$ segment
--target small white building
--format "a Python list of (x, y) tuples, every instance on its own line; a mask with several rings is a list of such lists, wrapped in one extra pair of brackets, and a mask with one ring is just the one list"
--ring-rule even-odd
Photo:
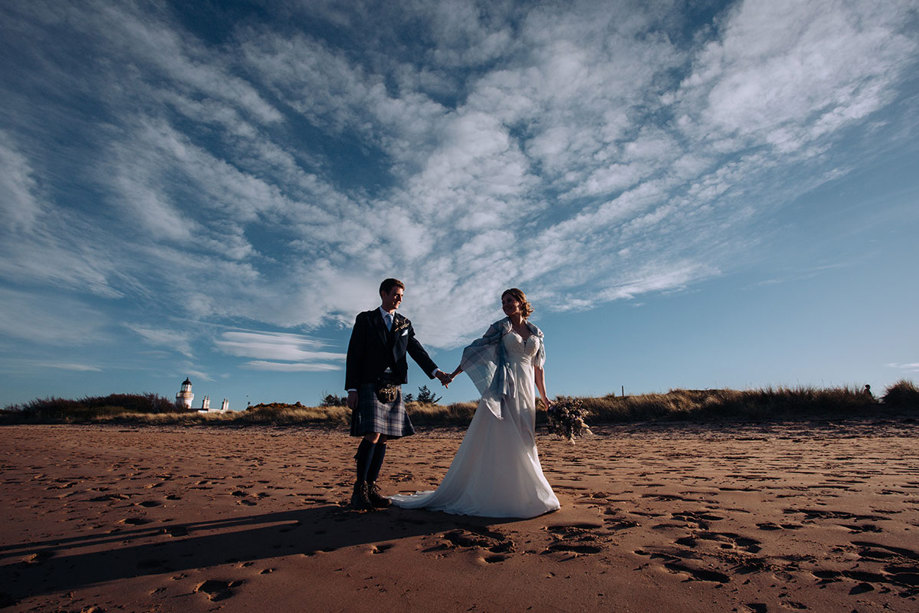
[(194, 395), (192, 391), (192, 384), (187, 377), (186, 380), (182, 383), (180, 391), (176, 395), (176, 401), (175, 403), (178, 408), (192, 409), (192, 404), (194, 399)]
[(215, 410), (210, 409), (209, 397), (206, 397), (206, 401), (202, 403), (202, 408), (198, 410), (198, 412), (207, 413), (211, 412), (216, 413), (221, 413), (229, 411), (229, 402), (226, 398), (222, 401), (220, 410), (214, 409)]
[(212, 410), (210, 406), (210, 399), (209, 395), (205, 395), (202, 400), (200, 409), (193, 409), (192, 404), (194, 399), (194, 395), (192, 391), (192, 384), (187, 377), (186, 380), (182, 383), (180, 391), (176, 395), (176, 406), (180, 409), (195, 410), (202, 413), (213, 412), (225, 412), (229, 411), (229, 400), (225, 397), (222, 402), (219, 410)]

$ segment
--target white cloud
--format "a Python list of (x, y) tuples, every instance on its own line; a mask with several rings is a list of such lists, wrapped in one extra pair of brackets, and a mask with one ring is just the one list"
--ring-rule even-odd
[(100, 227), (95, 220), (80, 213), (57, 207), (49, 200), (46, 204), (38, 205), (29, 212), (28, 226), (3, 225), (0, 229), (0, 276), (27, 285), (35, 284), (41, 287), (64, 288), (78, 292), (88, 292), (108, 298), (123, 297), (123, 291), (115, 286), (121, 283), (130, 284), (121, 268), (125, 260), (116, 254), (121, 244), (120, 238), (109, 235), (106, 227)]
[(191, 338), (187, 332), (160, 328), (154, 328), (138, 325), (126, 325), (126, 327), (142, 337), (147, 342), (152, 345), (166, 347), (178, 352), (192, 358)]
[(817, 2), (803, 3), (787, 0), (766, 3), (751, 1), (740, 3), (721, 26), (722, 37), (707, 44), (694, 63), (694, 70), (677, 96), (679, 111), (697, 119), (690, 134), (701, 139), (704, 132), (713, 135), (708, 138), (739, 138), (738, 146), (768, 143), (784, 154), (800, 150), (813, 141), (855, 120), (862, 119), (892, 99), (894, 82), (900, 72), (913, 62), (917, 41), (896, 30), (910, 12), (909, 3), (888, 3), (882, 7), (857, 3)]
[(317, 363), (305, 363), (275, 362), (259, 360), (246, 362), (244, 366), (255, 370), (285, 372), (320, 372), (342, 370), (341, 364)]
[(203, 371), (193, 368), (187, 362), (181, 370), (184, 376), (191, 377), (197, 380), (201, 380), (209, 382), (215, 381), (209, 374)]
[[(192, 92), (207, 92), (210, 97), (235, 106), (261, 122), (274, 122), (281, 119), (281, 114), (249, 83), (233, 73), (232, 60), (210, 52), (175, 29), (174, 24), (150, 18), (151, 14), (132, 11), (132, 7), (103, 3), (96, 5), (97, 11), (78, 10), (74, 22), (90, 30), (92, 36), (103, 36), (116, 54), (137, 58), (150, 76), (156, 75), (168, 79), (177, 87)], [(86, 14), (93, 17), (84, 21)]]
[(429, 150), (428, 140), (436, 131), (436, 120), (446, 112), (442, 106), (421, 93), (408, 91), (397, 97), (388, 93), (383, 74), (371, 72), (350, 60), (344, 53), (331, 49), (320, 41), (302, 36), (278, 36), (273, 33), (262, 33), (247, 40), (243, 46), (244, 55), (253, 72), (277, 95), (311, 122), (325, 131), (340, 134), (346, 130), (361, 137), (369, 145), (382, 148), (398, 160), (417, 157), (421, 151)]
[(888, 367), (903, 371), (909, 373), (919, 373), (919, 362), (912, 363), (890, 363), (887, 365)]
[(338, 366), (323, 364), (323, 362), (344, 360), (346, 354), (327, 351), (316, 351), (323, 346), (320, 342), (299, 334), (264, 332), (245, 332), (229, 331), (222, 334), (214, 343), (223, 352), (232, 355), (244, 357), (259, 358), (272, 361), (297, 362), (299, 366), (312, 366), (320, 369)]
[(26, 157), (19, 152), (6, 132), (0, 130), (0, 224), (8, 233), (30, 231), (42, 210), (42, 205), (36, 194), (37, 187), (30, 164)]
[(0, 336), (17, 339), (30, 343), (58, 346), (94, 344), (109, 339), (109, 335), (104, 331), (106, 319), (100, 312), (70, 297), (57, 295), (37, 295), (31, 292), (6, 289), (0, 289)]
[(43, 362), (36, 365), (41, 367), (78, 372), (102, 372), (102, 369), (93, 365), (80, 363), (58, 362)]

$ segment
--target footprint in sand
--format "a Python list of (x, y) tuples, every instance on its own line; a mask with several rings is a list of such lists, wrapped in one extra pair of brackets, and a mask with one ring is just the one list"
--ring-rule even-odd
[(812, 509), (802, 509), (789, 508), (782, 510), (785, 515), (795, 514), (802, 514), (805, 516), (803, 522), (811, 523), (817, 520), (825, 520), (838, 519), (852, 521), (872, 521), (885, 520), (886, 518), (873, 515), (868, 515), (856, 514), (844, 511), (839, 511)]
[(855, 568), (848, 570), (814, 570), (811, 574), (816, 578), (820, 580), (818, 585), (840, 582), (847, 579), (857, 582), (849, 591), (850, 596), (873, 591), (880, 585), (885, 585), (907, 589), (900, 595), (905, 598), (912, 598), (919, 594), (919, 567), (913, 566), (889, 565), (884, 567), (883, 572), (869, 572)]
[(240, 504), (248, 506), (254, 506), (257, 504), (257, 500), (252, 500), (247, 492), (241, 490), (233, 491), (231, 495), (237, 498), (237, 504)]
[(695, 567), (684, 561), (673, 561), (667, 562), (663, 565), (668, 569), (676, 573), (685, 573), (689, 574), (692, 580), (705, 581), (721, 583), (727, 583), (731, 580), (729, 576), (721, 572), (708, 569)]
[(505, 535), (495, 531), (491, 531), (485, 528), (470, 527), (466, 529), (457, 529), (444, 533), (441, 537), (445, 542), (440, 549), (477, 548), (484, 549), (494, 554), (500, 554), (511, 553), (515, 551), (515, 543)]
[(694, 535), (696, 539), (718, 542), (722, 549), (740, 549), (749, 553), (757, 553), (761, 550), (760, 541), (749, 537), (746, 537), (733, 533), (698, 532)]
[(233, 596), (233, 588), (239, 587), (245, 582), (241, 580), (228, 581), (222, 580), (208, 580), (195, 587), (194, 592), (206, 594), (210, 601), (219, 601), (224, 600)]
[(652, 499), (662, 502), (671, 502), (675, 501), (692, 502), (696, 502), (692, 499), (688, 498), (682, 496), (670, 494), (656, 494), (651, 493), (647, 494), (643, 494), (641, 498)]
[(370, 553), (373, 555), (380, 554), (384, 553), (393, 547), (393, 544), (389, 543), (383, 543), (376, 545), (371, 545), (370, 549)]
[(885, 545), (866, 541), (851, 541), (855, 545), (861, 547), (860, 556), (864, 559), (889, 559), (892, 557), (897, 557), (909, 560), (919, 560), (919, 553), (906, 548)]
[(719, 521), (724, 519), (723, 517), (702, 511), (680, 511), (671, 513), (671, 517), (675, 520), (682, 521), (688, 524), (692, 524), (701, 529), (708, 529), (710, 521)]
[(162, 529), (163, 533), (173, 537), (188, 536), (189, 532), (187, 528), (183, 526), (169, 526)]
[(600, 526), (592, 524), (549, 525), (546, 529), (554, 541), (546, 547), (544, 553), (563, 552), (578, 554), (597, 554), (604, 550), (604, 540), (596, 531)]
[(89, 502), (105, 502), (117, 500), (125, 500), (130, 498), (130, 496), (125, 494), (106, 494), (89, 499)]
[(701, 561), (691, 552), (676, 551), (672, 552), (660, 551), (656, 553), (640, 550), (634, 550), (634, 554), (642, 556), (649, 556), (653, 560), (662, 560), (664, 567), (674, 573), (690, 575), (690, 580), (706, 581), (720, 583), (730, 583), (730, 577), (724, 573), (703, 567)]
[(777, 524), (773, 522), (765, 522), (756, 524), (756, 525), (760, 530), (769, 531), (790, 530), (794, 530), (801, 529), (803, 526), (800, 524)]
[(820, 574), (814, 573), (818, 577), (826, 579), (837, 579), (839, 575), (867, 583), (885, 583), (907, 589), (901, 596), (913, 598), (919, 593), (919, 553), (913, 550), (905, 548), (864, 541), (852, 541), (859, 549), (860, 567), (873, 563), (885, 563), (880, 573), (869, 573), (856, 569), (840, 572), (836, 577), (826, 576), (833, 571), (824, 571)]
[(54, 556), (54, 551), (50, 550), (43, 550), (26, 556), (25, 561), (28, 564), (40, 564), (44, 562)]
[(609, 508), (603, 513), (608, 516), (604, 518), (605, 527), (611, 531), (619, 531), (637, 527), (640, 526), (639, 522), (629, 519), (618, 512), (618, 509)]
[(873, 533), (880, 533), (884, 531), (877, 526), (873, 524), (856, 525), (844, 524), (839, 524), (843, 527), (849, 529), (851, 533), (855, 533), (858, 534), (870, 532)]

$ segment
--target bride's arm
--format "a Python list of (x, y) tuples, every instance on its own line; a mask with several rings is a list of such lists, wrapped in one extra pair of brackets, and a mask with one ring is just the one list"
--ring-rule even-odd
[(550, 405), (550, 404), (545, 384), (545, 373), (544, 369), (534, 365), (535, 383), (544, 403), (547, 411)]
[[(500, 342), (500, 335), (501, 329), (499, 324), (502, 322), (498, 322), (492, 324), (483, 336), (464, 349), (463, 358), (465, 358), (467, 352), (470, 348), (478, 346), (488, 345), (496, 342)], [(451, 381), (465, 370), (462, 367), (462, 358), (461, 363), (449, 376)]]

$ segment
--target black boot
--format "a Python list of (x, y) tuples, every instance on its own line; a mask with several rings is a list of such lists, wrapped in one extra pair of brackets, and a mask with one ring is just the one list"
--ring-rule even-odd
[(372, 509), (373, 505), (368, 496), (368, 486), (366, 482), (360, 481), (355, 483), (350, 505), (353, 509), (363, 511)]
[(355, 455), (357, 475), (351, 500), (351, 507), (356, 510), (368, 510), (374, 508), (368, 496), (367, 477), (367, 472), (374, 454), (375, 445), (366, 440), (362, 440)]
[(367, 489), (368, 497), (369, 501), (374, 508), (387, 508), (391, 505), (391, 501), (387, 498), (381, 495), (378, 487), (375, 482), (368, 482)]
[(372, 505), (376, 508), (388, 508), (391, 504), (390, 500), (382, 496), (376, 483), (378, 477), (386, 454), (386, 446), (385, 442), (380, 442), (374, 445), (373, 453), (368, 464), (366, 480), (368, 484), (368, 496)]

